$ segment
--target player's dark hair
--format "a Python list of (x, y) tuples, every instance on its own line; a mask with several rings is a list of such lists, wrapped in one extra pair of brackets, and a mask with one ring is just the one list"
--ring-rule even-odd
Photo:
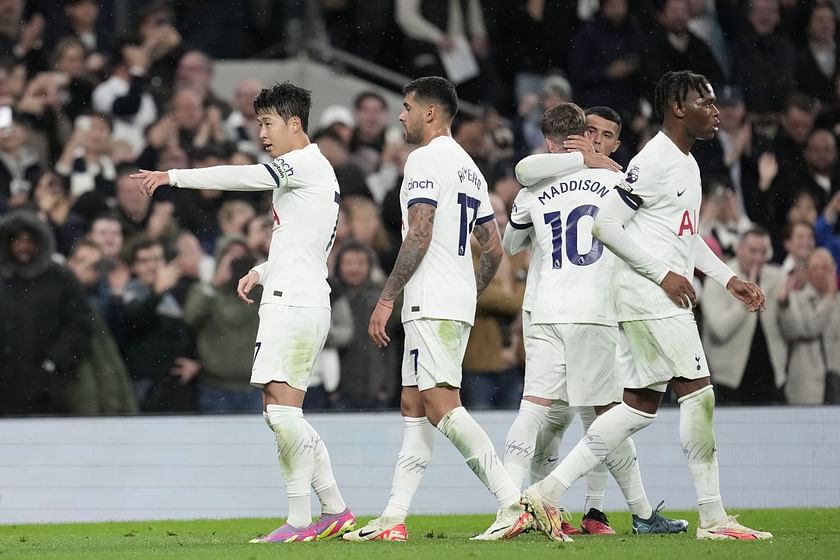
[(696, 91), (701, 98), (707, 96), (709, 81), (705, 76), (687, 70), (685, 71), (667, 72), (661, 77), (654, 90), (654, 108), (659, 119), (663, 119), (668, 111), (668, 107), (673, 103), (683, 103), (691, 90)]
[(583, 135), (586, 130), (586, 118), (583, 110), (577, 105), (573, 103), (561, 103), (544, 112), (540, 120), (541, 131), (545, 137), (553, 140), (559, 142), (571, 135)]
[(263, 89), (254, 101), (254, 110), (257, 115), (263, 115), (270, 112), (276, 112), (286, 123), (293, 117), (299, 117), (304, 133), (308, 128), (308, 122), (311, 105), (311, 92), (287, 82), (275, 84), (271, 89)]
[(364, 101), (368, 99), (375, 99), (381, 104), (383, 109), (387, 110), (388, 104), (385, 98), (380, 94), (376, 92), (367, 90), (360, 93), (354, 98), (353, 105), (353, 109), (358, 110)]
[(444, 78), (435, 76), (418, 78), (406, 85), (403, 89), (404, 94), (414, 93), (416, 99), (419, 99), (439, 105), (447, 112), (450, 118), (454, 118), (458, 110), (458, 99), (455, 87), (451, 82)]
[(607, 106), (594, 106), (585, 110), (585, 116), (594, 115), (614, 123), (618, 125), (618, 133), (620, 133), (622, 126), (622, 120), (618, 112)]

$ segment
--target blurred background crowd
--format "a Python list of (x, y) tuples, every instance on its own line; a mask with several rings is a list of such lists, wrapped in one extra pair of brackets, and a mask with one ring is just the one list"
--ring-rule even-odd
[[(699, 233), (741, 276), (758, 282), (767, 294), (767, 311), (748, 315), (718, 285), (695, 278), (701, 303), (696, 311), (720, 403), (813, 405), (840, 402), (840, 304), (836, 263), (840, 257), (840, 169), (837, 146), (840, 123), (840, 51), (836, 42), (839, 0), (225, 0), (180, 1), (0, 0), (0, 416), (54, 414), (219, 413), (260, 411), (260, 392), (248, 386), (258, 310), (236, 299), (235, 283), (251, 266), (266, 259), (271, 233), (270, 194), (160, 188), (150, 200), (127, 175), (138, 169), (163, 169), (264, 162), (251, 101), (264, 85), (256, 77), (238, 82), (229, 100), (211, 88), (215, 59), (297, 57), (313, 44), (351, 54), (404, 76), (449, 75), (471, 107), (456, 119), (453, 135), (484, 171), (502, 232), (519, 186), (512, 169), (523, 156), (544, 150), (538, 116), (559, 101), (611, 106), (622, 117), (621, 148), (612, 156), (624, 165), (657, 130), (651, 107), (653, 85), (666, 70), (690, 69), (705, 74), (717, 88), (720, 134), (694, 149), (705, 182)], [(319, 359), (305, 405), (308, 409), (356, 410), (393, 408), (399, 401), (400, 324), (395, 312), (391, 347), (380, 351), (367, 340), (367, 322), (400, 245), (399, 189), (403, 164), (409, 152), (374, 75), (370, 90), (310, 117), (309, 134), (335, 168), (342, 192), (341, 217), (330, 262), (333, 320), (326, 347)], [(481, 297), (464, 365), (463, 396), (472, 408), (513, 408), (519, 404), (524, 364), (520, 317), (528, 255), (505, 258), (493, 283)]]

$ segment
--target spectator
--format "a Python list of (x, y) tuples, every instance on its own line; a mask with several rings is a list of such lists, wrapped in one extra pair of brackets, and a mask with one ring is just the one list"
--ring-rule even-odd
[(0, 7), (0, 54), (11, 55), (19, 59), (24, 60), (29, 71), (34, 73), (45, 69), (45, 54), (42, 50), (45, 25), (45, 19), (41, 13), (35, 13), (24, 23), (23, 14), (24, 4), (22, 0), (5, 0)]
[(836, 404), (837, 395), (832, 384), (832, 394), (826, 395), (826, 385), (829, 380), (833, 383), (840, 368), (840, 305), (837, 298), (837, 267), (831, 255), (825, 248), (814, 251), (807, 263), (808, 283), (801, 291), (794, 291), (790, 283), (778, 295), (780, 311), (779, 321), (785, 338), (790, 345), (785, 394), (789, 403), (796, 405), (819, 405), (827, 401)]
[(397, 361), (394, 347), (379, 349), (370, 342), (367, 332), (368, 321), (379, 297), (382, 285), (372, 279), (371, 274), (375, 265), (375, 258), (371, 250), (363, 244), (351, 241), (342, 246), (336, 258), (335, 278), (348, 300), (353, 320), (353, 338), (340, 350), (341, 368), (341, 380), (338, 388), (340, 407), (348, 409), (383, 408), (388, 407), (395, 397), (397, 382)]
[(82, 42), (88, 52), (104, 52), (110, 44), (110, 39), (102, 26), (98, 24), (100, 9), (99, 3), (93, 0), (64, 0), (64, 12), (66, 16), (68, 27), (65, 34), (75, 37)]
[(228, 236), (220, 239), (216, 251), (216, 270), (211, 283), (195, 283), (189, 291), (184, 312), (185, 323), (195, 331), (197, 356), (201, 368), (196, 377), (197, 407), (199, 412), (207, 414), (220, 413), (246, 413), (262, 411), (262, 393), (250, 385), (250, 371), (258, 322), (257, 307), (246, 304), (237, 297), (236, 288), (240, 277), (244, 276), (254, 263), (243, 238), (236, 236)]
[(254, 109), (254, 101), (256, 97), (264, 87), (263, 83), (255, 79), (243, 79), (237, 83), (234, 92), (233, 110), (224, 122), (224, 131), (226, 140), (236, 146), (236, 150), (248, 154), (267, 163), (271, 159), (266, 152), (259, 138), (259, 127)]
[(825, 248), (829, 250), (835, 262), (840, 261), (840, 236), (833, 231), (837, 223), (840, 210), (840, 193), (836, 193), (830, 200), (824, 209), (823, 213), (819, 216), (814, 224), (814, 234), (816, 246)]
[(181, 36), (174, 26), (175, 14), (171, 4), (165, 0), (159, 0), (148, 3), (140, 13), (138, 20), (137, 31), (143, 47), (149, 56), (150, 62), (148, 73), (149, 88), (158, 108), (164, 107), (170, 102), (176, 69), (180, 60), (184, 53)]
[(144, 145), (144, 137), (145, 129), (157, 120), (157, 109), (153, 98), (149, 90), (149, 79), (148, 74), (150, 59), (147, 49), (128, 40), (123, 40), (115, 47), (113, 66), (110, 77), (95, 88), (93, 95), (93, 110), (112, 116), (114, 123), (113, 139), (128, 141), (133, 149), (135, 158), (141, 152)]
[(331, 130), (339, 136), (343, 144), (349, 148), (354, 134), (355, 121), (352, 114), (349, 109), (342, 105), (330, 105), (324, 109), (319, 119), (319, 128), (325, 130)]
[(75, 199), (88, 193), (104, 201), (111, 198), (115, 195), (114, 184), (118, 174), (110, 157), (110, 143), (112, 136), (112, 124), (109, 118), (102, 114), (81, 115), (76, 120), (73, 133), (66, 145), (56, 165), (56, 172), (69, 179), (70, 193)]
[(176, 94), (179, 90), (186, 89), (194, 91), (198, 94), (205, 110), (215, 106), (220, 114), (221, 119), (227, 117), (231, 110), (230, 105), (212, 91), (211, 86), (213, 75), (213, 67), (211, 58), (199, 50), (191, 50), (185, 52), (179, 60), (175, 76), (175, 88)]
[(805, 169), (796, 180), (797, 187), (808, 191), (812, 193), (817, 203), (817, 211), (821, 213), (827, 202), (836, 192), (840, 191), (840, 166), (838, 166), (838, 156), (835, 136), (829, 131), (821, 129), (815, 129), (809, 136), (803, 153), (804, 157)]
[(92, 241), (82, 239), (73, 248), (67, 260), (67, 266), (73, 272), (87, 294), (92, 309), (90, 326), (91, 330), (90, 354), (79, 363), (77, 370), (77, 377), (68, 384), (67, 391), (68, 413), (88, 416), (101, 415), (128, 415), (138, 413), (138, 408), (133, 389), (124, 361), (109, 329), (96, 305), (96, 290), (101, 274), (103, 255), (102, 250)]
[(745, 101), (750, 112), (761, 114), (775, 113), (782, 110), (787, 96), (795, 87), (795, 70), (796, 52), (788, 37), (775, 33), (780, 20), (778, 0), (750, 0), (748, 11), (749, 28), (744, 32), (740, 33), (734, 42), (733, 57), (734, 61), (733, 76), (738, 78), (745, 91)]
[(66, 37), (57, 43), (51, 55), (50, 64), (54, 71), (62, 73), (67, 79), (67, 84), (63, 91), (65, 93), (62, 103), (61, 111), (71, 122), (81, 114), (91, 112), (92, 102), (93, 84), (88, 75), (88, 71), (85, 65), (85, 48), (81, 41), (74, 37)]
[(725, 182), (711, 182), (701, 202), (700, 217), (700, 234), (720, 259), (727, 260), (734, 258), (739, 237), (739, 216), (737, 210), (737, 201), (734, 193)]
[(388, 107), (385, 98), (376, 92), (366, 91), (356, 96), (353, 106), (353, 114), (355, 126), (350, 143), (351, 161), (366, 175), (376, 170), (379, 164), (380, 156), (385, 144), (385, 136), (388, 120)]
[(190, 359), (191, 342), (188, 338), (183, 318), (183, 309), (171, 292), (180, 278), (180, 271), (175, 263), (165, 263), (163, 245), (144, 236), (134, 239), (130, 247), (128, 263), (133, 277), (126, 286), (124, 296), (127, 333), (125, 360), (134, 385), (136, 397), (143, 412), (189, 412), (195, 410), (192, 379), (198, 374), (199, 362)]
[(218, 222), (221, 236), (241, 235), (242, 230), (249, 221), (256, 216), (253, 206), (242, 200), (238, 200), (234, 199), (223, 202), (218, 213)]
[(617, 111), (625, 122), (630, 122), (630, 116), (637, 110), (639, 69), (644, 39), (638, 23), (629, 13), (627, 0), (603, 0), (598, 13), (592, 21), (581, 28), (574, 37), (569, 58), (569, 70), (579, 104), (584, 107), (597, 106), (608, 106)]
[(336, 391), (340, 385), (343, 371), (339, 355), (340, 351), (350, 343), (353, 337), (354, 327), (352, 312), (348, 300), (339, 284), (332, 279), (328, 279), (331, 288), (330, 299), (332, 312), (329, 329), (324, 347), (315, 360), (306, 395), (304, 401), (304, 408), (311, 410), (326, 410), (335, 404), (337, 396)]
[(41, 168), (37, 155), (26, 145), (30, 129), (16, 113), (13, 117), (11, 125), (0, 133), (0, 213), (7, 209), (23, 206), (29, 199), (31, 191), (38, 177), (41, 173)]
[(97, 307), (103, 316), (121, 349), (125, 347), (125, 331), (123, 317), (123, 296), (125, 287), (130, 277), (130, 270), (121, 256), (123, 248), (123, 238), (121, 222), (114, 214), (104, 214), (94, 219), (91, 224), (87, 239), (94, 243), (103, 252), (101, 266), (103, 273), (99, 279), (97, 289)]
[(362, 171), (350, 158), (350, 154), (347, 146), (336, 131), (332, 129), (323, 129), (313, 135), (312, 140), (317, 144), (319, 149), (331, 164), (336, 174), (342, 196), (360, 195), (373, 198), (365, 181), (365, 175)]
[(128, 176), (136, 170), (131, 166), (124, 166), (117, 171), (116, 192), (116, 213), (121, 224), (122, 234), (127, 245), (135, 236), (145, 232), (149, 224), (152, 213), (152, 200), (141, 192), (134, 181)]
[(68, 383), (76, 375), (79, 362), (88, 355), (90, 346), (90, 312), (79, 283), (70, 271), (52, 261), (53, 241), (48, 229), (32, 212), (14, 211), (0, 217), (0, 313), (4, 326), (0, 335), (0, 416), (15, 414), (55, 414), (68, 411), (64, 392)]
[(744, 305), (733, 305), (726, 290), (715, 282), (706, 282), (702, 305), (703, 340), (718, 402), (738, 404), (768, 404), (782, 402), (781, 388), (784, 383), (787, 348), (779, 329), (777, 292), (785, 283), (785, 276), (777, 265), (767, 264), (770, 248), (770, 239), (766, 230), (756, 228), (743, 233), (736, 249), (736, 258), (728, 263), (739, 277), (748, 278), (759, 285), (768, 297), (766, 310), (751, 314)]
[(72, 211), (72, 204), (66, 179), (51, 171), (46, 171), (39, 179), (33, 192), (36, 206), (44, 220), (50, 229), (55, 240), (56, 251), (66, 257), (70, 255), (70, 251), (76, 241), (84, 235), (87, 225), (82, 217)]
[(377, 263), (372, 272), (374, 278), (380, 281), (382, 272), (389, 273), (395, 262), (399, 249), (391, 244), (391, 240), (384, 228), (378, 207), (369, 198), (358, 196), (344, 198), (342, 206), (347, 212), (349, 231), (350, 238), (372, 249), (376, 253)]
[(257, 265), (267, 260), (269, 250), (271, 241), (272, 223), (271, 217), (266, 215), (254, 215), (243, 227), (243, 233), (245, 236), (247, 245), (252, 254), (255, 258)]
[(657, 24), (648, 40), (643, 53), (641, 75), (643, 82), (643, 95), (648, 99), (653, 100), (653, 90), (657, 81), (665, 72), (689, 69), (707, 77), (712, 85), (716, 87), (723, 82), (723, 73), (709, 46), (689, 29), (691, 13), (688, 0), (665, 0), (660, 2), (660, 6), (657, 12)]
[(689, 29), (709, 46), (725, 79), (731, 79), (731, 56), (730, 47), (724, 32), (716, 16), (715, 2), (710, 0), (689, 0), (690, 20), (688, 24)]
[(840, 73), (840, 53), (835, 42), (837, 20), (833, 5), (827, 1), (814, 6), (809, 17), (807, 29), (807, 43), (804, 47), (799, 49), (796, 67), (796, 77), (798, 89), (809, 96), (819, 100), (827, 107), (831, 107), (837, 103), (837, 96), (835, 83)]
[[(515, 408), (520, 401), (522, 380), (519, 371), (514, 368), (513, 352), (507, 350), (511, 343), (506, 334), (511, 324), (521, 312), (524, 291), (517, 288), (512, 263), (504, 255), (495, 276), (478, 300), (473, 328), (470, 333), (463, 362), (462, 391), (465, 405), (474, 409), (505, 408)], [(490, 199), (497, 218), (506, 226), (507, 211), (503, 201), (497, 194), (491, 194)], [(481, 252), (474, 239), (472, 251), (474, 264), (478, 263)]]
[(792, 279), (794, 289), (799, 291), (807, 281), (807, 263), (815, 247), (815, 237), (814, 228), (811, 223), (804, 221), (797, 221), (786, 224), (783, 244), (786, 254), (781, 266), (783, 272)]
[[(492, 104), (497, 100), (495, 88), (495, 70), (489, 57), (490, 50), (481, 0), (417, 0), (398, 2), (395, 6), (395, 20), (405, 35), (403, 51), (410, 62), (409, 71), (412, 77), (431, 76), (448, 76), (459, 88), (459, 96), (477, 102)], [(464, 49), (458, 52), (461, 58), (471, 58), (475, 71), (462, 76), (448, 75), (441, 59), (441, 53), (452, 52), (457, 49)]]

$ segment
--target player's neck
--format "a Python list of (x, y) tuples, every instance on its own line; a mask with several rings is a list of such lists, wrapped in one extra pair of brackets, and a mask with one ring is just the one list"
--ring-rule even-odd
[(435, 139), (442, 136), (451, 136), (450, 130), (448, 126), (439, 126), (441, 127), (436, 127), (425, 130), (423, 136), (421, 146), (425, 146)]
[(694, 144), (696, 139), (688, 135), (685, 131), (673, 126), (669, 126), (669, 123), (665, 123), (662, 128), (662, 132), (685, 154), (688, 155)]

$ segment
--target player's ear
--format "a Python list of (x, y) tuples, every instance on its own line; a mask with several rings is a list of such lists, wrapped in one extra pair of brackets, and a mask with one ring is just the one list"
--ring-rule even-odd
[(685, 108), (683, 103), (678, 101), (674, 101), (671, 106), (672, 113), (678, 118), (684, 118), (686, 113)]
[(433, 121), (438, 111), (437, 105), (429, 104), (426, 109), (425, 116), (426, 121), (429, 122)]
[(612, 153), (614, 153), (619, 149), (621, 145), (621, 141), (620, 140), (616, 140), (615, 146), (613, 150), (610, 155), (612, 155)]

